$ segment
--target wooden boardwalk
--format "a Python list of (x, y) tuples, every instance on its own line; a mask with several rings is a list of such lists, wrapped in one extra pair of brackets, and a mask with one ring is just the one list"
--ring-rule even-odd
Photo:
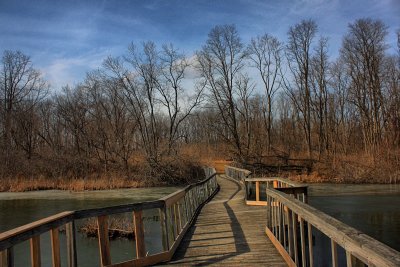
[(255, 206), (246, 206), (245, 202), (243, 198), (244, 194), (241, 184), (220, 175), (217, 179), (220, 186), (220, 191), (210, 202), (205, 205), (194, 224), (189, 230), (183, 239), (172, 260), (165, 265), (186, 265), (194, 266), (211, 265), (252, 266), (256, 265), (265, 266), (287, 266), (283, 259), (274, 246), (265, 234), (265, 207)]

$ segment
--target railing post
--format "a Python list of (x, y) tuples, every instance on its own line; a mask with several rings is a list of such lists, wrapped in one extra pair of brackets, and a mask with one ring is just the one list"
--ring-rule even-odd
[(59, 232), (58, 226), (57, 228), (55, 228), (51, 229), (50, 233), (51, 237), (52, 258), (52, 261), (53, 267), (59, 267), (61, 266), (60, 251)]
[(313, 267), (313, 254), (312, 237), (312, 227), (311, 223), (307, 222), (308, 228), (308, 238), (309, 254), (309, 266), (312, 267)]
[(289, 250), (289, 254), (291, 258), (294, 258), (294, 252), (293, 245), (294, 247), (293, 234), (293, 217), (292, 212), (289, 208), (288, 211), (287, 215), (288, 227), (288, 238)]
[(31, 266), (34, 267), (39, 267), (41, 266), (41, 262), (40, 243), (40, 235), (37, 235), (30, 238), (30, 246), (31, 262)]
[(336, 242), (331, 239), (331, 247), (332, 263), (332, 267), (338, 267), (337, 252), (337, 246)]
[(300, 228), (301, 246), (302, 264), (302, 266), (306, 266), (306, 256), (305, 239), (304, 223), (304, 219), (300, 217)]
[(258, 181), (257, 180), (255, 184), (256, 188), (256, 201), (258, 202), (260, 199), (260, 182)]
[(0, 252), (0, 266), (9, 267), (13, 267), (14, 265), (13, 248), (11, 247), (9, 248), (4, 250)]
[(299, 265), (298, 252), (298, 248), (297, 244), (298, 240), (297, 229), (298, 217), (296, 213), (292, 211), (292, 218), (293, 230), (293, 234), (294, 252), (294, 257), (296, 265)]
[(136, 250), (137, 258), (139, 259), (145, 257), (146, 255), (145, 243), (144, 236), (144, 230), (142, 216), (142, 212), (140, 209), (139, 211), (135, 211), (133, 212), (134, 222), (135, 232)]
[(108, 215), (103, 215), (105, 216), (101, 216), (97, 217), (98, 229), (98, 238), (100, 254), (100, 260), (101, 266), (111, 265), (111, 258), (109, 245), (108, 224)]
[(66, 224), (66, 229), (67, 249), (67, 256), (68, 266), (71, 267), (76, 267), (77, 265), (76, 245), (75, 236), (75, 225), (74, 221), (72, 221)]
[(160, 221), (162, 233), (162, 239), (163, 249), (164, 251), (168, 251), (169, 249), (169, 243), (168, 230), (168, 226), (166, 212), (166, 208), (164, 204), (164, 206), (161, 210), (160, 208)]

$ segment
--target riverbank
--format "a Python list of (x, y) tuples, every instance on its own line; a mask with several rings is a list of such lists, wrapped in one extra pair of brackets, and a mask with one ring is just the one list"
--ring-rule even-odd
[(105, 177), (101, 178), (72, 179), (50, 178), (38, 177), (40, 178), (15, 178), (13, 179), (9, 178), (1, 179), (0, 188), (0, 192), (23, 192), (43, 190), (65, 190), (69, 191), (104, 190), (116, 189), (133, 188), (139, 188), (161, 186), (167, 186), (166, 182), (162, 182), (148, 179), (138, 180), (123, 178), (116, 178), (118, 177), (108, 178)]

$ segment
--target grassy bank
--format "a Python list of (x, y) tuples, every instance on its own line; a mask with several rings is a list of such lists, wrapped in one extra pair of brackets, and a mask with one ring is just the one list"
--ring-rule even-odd
[(40, 190), (68, 190), (73, 191), (96, 190), (118, 189), (127, 188), (153, 187), (154, 186), (165, 186), (165, 183), (147, 180), (140, 181), (123, 178), (101, 178), (93, 179), (95, 178), (77, 179), (67, 179), (57, 178), (59, 179), (39, 177), (40, 178), (5, 178), (1, 180), (0, 187), (0, 192), (22, 192)]

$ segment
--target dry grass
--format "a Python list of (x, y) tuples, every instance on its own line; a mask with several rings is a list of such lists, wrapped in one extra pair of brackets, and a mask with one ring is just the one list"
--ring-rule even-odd
[(360, 153), (351, 155), (337, 157), (333, 159), (328, 159), (314, 164), (313, 170), (312, 174), (288, 175), (289, 178), (298, 181), (312, 183), (326, 182), (337, 183), (381, 183), (390, 184), (400, 183), (400, 151), (384, 151), (386, 152), (373, 156)]
[[(125, 217), (112, 217), (108, 219), (108, 234), (110, 239), (121, 238), (125, 238), (132, 239), (135, 237), (133, 229), (134, 229), (133, 222)], [(85, 222), (79, 227), (79, 231), (83, 233), (88, 237), (98, 237), (98, 226), (96, 218), (90, 218), (85, 220)]]
[(150, 181), (140, 181), (123, 178), (96, 178), (78, 179), (46, 178), (42, 177), (34, 178), (18, 178), (5, 178), (1, 180), (0, 187), (0, 192), (20, 192), (40, 190), (48, 190), (52, 189), (76, 191), (93, 190), (101, 190), (125, 188), (134, 188), (155, 186), (156, 184)]

